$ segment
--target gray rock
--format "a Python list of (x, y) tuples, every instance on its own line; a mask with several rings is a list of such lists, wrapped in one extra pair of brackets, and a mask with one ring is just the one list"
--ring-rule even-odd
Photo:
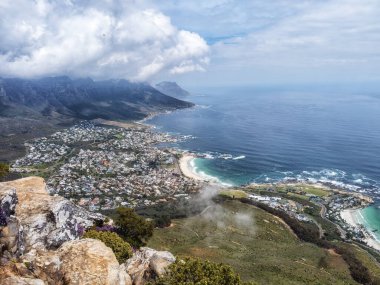
[(134, 285), (140, 285), (144, 284), (150, 280), (154, 279), (156, 276), (160, 276), (166, 272), (166, 268), (175, 261), (175, 257), (169, 252), (165, 251), (157, 251), (153, 249), (146, 247), (142, 247), (139, 251), (135, 252), (132, 258), (128, 259), (125, 264), (126, 271), (131, 277)]
[(175, 258), (172, 253), (165, 251), (158, 251), (151, 257), (149, 265), (152, 271), (153, 270), (154, 271), (156, 275), (160, 276), (160, 277), (166, 273), (166, 270), (169, 265), (175, 262)]
[[(47, 193), (45, 183), (43, 179), (38, 177), (29, 177), (9, 182), (0, 183), (0, 191), (5, 211), (10, 213), (14, 212), (15, 216), (13, 218), (9, 217), (10, 224), (1, 230), (2, 241), (11, 247), (13, 253), (23, 254), (33, 249), (52, 249), (57, 248), (67, 241), (78, 239), (85, 228), (92, 226), (96, 220), (104, 220), (102, 215), (89, 212), (62, 197), (55, 196), (51, 196)], [(13, 247), (17, 244), (17, 248)]]
[[(12, 215), (14, 214), (18, 201), (15, 189), (11, 189), (4, 191), (0, 192), (0, 226), (5, 226), (8, 218)], [(3, 222), (2, 218), (3, 219), (5, 220)]]

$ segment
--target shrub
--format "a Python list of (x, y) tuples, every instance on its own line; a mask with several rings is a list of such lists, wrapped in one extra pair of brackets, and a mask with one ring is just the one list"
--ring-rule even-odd
[(157, 216), (154, 220), (155, 224), (156, 227), (161, 228), (167, 227), (171, 225), (171, 220), (169, 216), (170, 215), (162, 215), (158, 217)]
[(231, 267), (227, 265), (213, 263), (209, 261), (192, 258), (187, 258), (184, 260), (178, 260), (169, 267), (168, 273), (164, 276), (156, 280), (153, 284), (158, 285), (240, 285), (245, 284), (240, 279), (239, 275), (235, 273)]
[(115, 221), (117, 228), (117, 232), (126, 240), (135, 247), (140, 247), (144, 245), (146, 240), (153, 235), (154, 226), (153, 223), (136, 214), (134, 210), (129, 208), (121, 207), (117, 209)]
[(0, 162), (0, 178), (7, 175), (9, 172), (9, 165), (5, 163)]
[(116, 257), (120, 264), (121, 263), (123, 262), (127, 259), (132, 256), (132, 249), (129, 243), (125, 241), (117, 234), (113, 232), (99, 232), (95, 230), (88, 230), (83, 236), (83, 238), (88, 238), (97, 239), (103, 242), (109, 247), (112, 249)]

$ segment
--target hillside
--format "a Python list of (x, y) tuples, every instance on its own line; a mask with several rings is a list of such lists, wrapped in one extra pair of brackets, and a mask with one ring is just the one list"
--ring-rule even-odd
[(177, 98), (182, 98), (190, 95), (190, 93), (181, 87), (175, 82), (172, 82), (164, 81), (155, 85), (155, 88), (164, 94)]
[(146, 83), (133, 83), (126, 80), (117, 80), (95, 81), (91, 79), (72, 79), (65, 76), (60, 77), (53, 77), (31, 80), (16, 78), (0, 78), (0, 160), (9, 161), (23, 154), (23, 142), (31, 138), (45, 136), (60, 128), (67, 126), (78, 120), (90, 120), (99, 118), (110, 120), (139, 120), (153, 113), (191, 107), (192, 103), (179, 100), (163, 94)]
[(66, 116), (82, 119), (93, 119), (97, 118), (126, 120), (127, 119), (142, 119), (149, 113), (188, 107), (194, 106), (192, 103), (182, 101), (163, 94), (147, 84), (143, 83), (134, 83), (124, 80), (93, 81), (92, 79), (78, 79), (74, 80), (64, 76), (62, 77), (53, 77), (34, 80), (16, 79), (18, 78), (6, 79), (0, 79), (0, 116), (10, 117), (21, 114), (21, 109), (24, 113), (29, 112), (35, 115), (51, 116), (55, 113)]
[[(253, 280), (260, 284), (358, 284), (351, 278), (348, 266), (340, 255), (333, 252), (299, 240), (286, 224), (276, 217), (260, 209), (234, 201), (227, 201), (220, 205), (214, 205), (210, 207), (199, 216), (183, 219), (174, 220), (172, 226), (164, 229), (156, 229), (153, 236), (148, 245), (161, 250), (168, 250), (179, 256), (194, 256), (208, 259), (217, 262), (229, 263), (245, 280)], [(377, 266), (365, 252), (359, 251), (367, 263)]]

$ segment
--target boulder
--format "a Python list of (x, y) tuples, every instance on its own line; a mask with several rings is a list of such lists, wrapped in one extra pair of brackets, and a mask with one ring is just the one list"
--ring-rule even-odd
[(164, 251), (158, 251), (151, 257), (149, 265), (150, 267), (155, 273), (157, 275), (160, 277), (166, 273), (166, 270), (168, 266), (175, 262), (175, 257), (170, 252)]
[(15, 189), (8, 189), (10, 190), (5, 190), (0, 192), (0, 226), (5, 226), (7, 223), (7, 219), (12, 215), (15, 213), (16, 206), (18, 202), (18, 201)]
[[(120, 265), (111, 249), (106, 246), (103, 242), (93, 239), (83, 239), (65, 242), (58, 250), (40, 251), (31, 251), (23, 257), (21, 264), (27, 264), (29, 271), (25, 271), (24, 277), (30, 277), (31, 274), (45, 282), (45, 284), (60, 285), (132, 285), (131, 277), (126, 272), (124, 265)], [(18, 274), (23, 270), (12, 270)]]
[(24, 242), (24, 236), (23, 227), (15, 216), (10, 216), (7, 220), (7, 226), (3, 227), (0, 231), (0, 255), (2, 256), (5, 251), (8, 253), (9, 257), (14, 256), (21, 256), (25, 249)]
[(158, 276), (160, 276), (165, 273), (166, 268), (175, 261), (175, 257), (169, 252), (165, 251), (157, 251), (153, 249), (146, 247), (142, 247), (139, 251), (135, 252), (132, 258), (128, 259), (125, 265), (126, 270), (131, 277), (134, 285), (140, 285), (144, 284), (148, 281), (153, 279)]
[(60, 270), (66, 283), (64, 284), (83, 285), (132, 285), (131, 279), (122, 266), (120, 266), (114, 254), (110, 248), (106, 247), (104, 243), (98, 240), (90, 239), (83, 239), (74, 241), (66, 242), (57, 252), (57, 254), (60, 258)]

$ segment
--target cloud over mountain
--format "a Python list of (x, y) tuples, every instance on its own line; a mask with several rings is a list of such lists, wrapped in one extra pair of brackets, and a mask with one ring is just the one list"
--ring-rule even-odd
[(202, 71), (208, 63), (208, 57), (209, 47), (199, 34), (179, 29), (172, 24), (170, 18), (156, 9), (152, 9), (142, 1), (122, 0), (93, 1), (79, 0), (67, 0), (63, 1), (53, 0), (1, 0), (0, 5), (0, 76), (12, 76), (29, 77), (66, 74), (73, 76), (91, 76), (95, 78), (127, 78), (137, 80), (148, 80), (161, 73), (168, 73), (175, 74), (193, 71)]

